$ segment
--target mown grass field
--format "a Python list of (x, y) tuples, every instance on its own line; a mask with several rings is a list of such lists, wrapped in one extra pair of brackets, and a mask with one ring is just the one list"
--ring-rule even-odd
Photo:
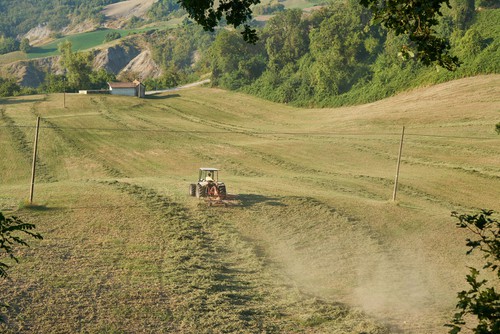
[[(457, 229), (449, 212), (487, 208), (500, 211), (500, 138), (493, 129), (500, 120), (500, 75), (464, 79), (406, 93), (377, 103), (338, 109), (297, 109), (218, 89), (194, 88), (141, 99), (124, 97), (66, 95), (66, 109), (62, 108), (62, 94), (2, 99), (0, 109), (0, 210), (36, 224), (45, 239), (19, 251), (21, 263), (11, 268), (11, 280), (0, 282), (1, 300), (9, 303), (8, 322), (1, 330), (7, 333), (265, 333), (444, 333), (456, 302), (456, 292), (466, 287), (467, 265), (478, 265), (478, 258), (465, 255), (465, 232)], [(187, 195), (189, 183), (196, 182), (198, 167), (218, 167), (230, 193), (238, 195), (239, 205), (215, 208)], [(40, 206), (36, 211), (19, 205), (28, 198), (35, 116), (42, 116), (35, 202)], [(406, 129), (397, 202), (391, 201), (401, 129), (404, 124)]]

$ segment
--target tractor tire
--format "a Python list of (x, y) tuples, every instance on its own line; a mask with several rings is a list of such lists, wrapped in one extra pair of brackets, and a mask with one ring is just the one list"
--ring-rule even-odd
[(220, 185), (218, 188), (219, 195), (220, 199), (225, 199), (227, 195), (226, 189), (225, 185)]
[(192, 196), (196, 196), (196, 184), (190, 184), (189, 187), (189, 195)]
[(205, 192), (207, 192), (203, 190), (207, 190), (204, 187), (199, 184), (197, 184), (196, 187), (195, 194), (197, 198), (204, 197), (206, 196)]

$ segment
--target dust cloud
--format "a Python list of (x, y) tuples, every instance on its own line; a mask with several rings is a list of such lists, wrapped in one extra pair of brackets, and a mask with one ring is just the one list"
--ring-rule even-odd
[[(374, 231), (360, 223), (319, 207), (317, 203), (308, 207), (301, 202), (297, 211), (290, 206), (283, 209), (287, 214), (274, 207), (273, 212), (261, 212), (254, 216), (254, 221), (247, 233), (251, 234), (253, 239), (257, 238), (267, 258), (285, 274), (290, 284), (302, 292), (333, 302), (339, 302), (360, 310), (388, 325), (393, 333), (447, 333), (447, 328), (443, 326), (449, 320), (456, 300), (456, 287), (449, 284), (447, 269), (436, 262), (434, 256), (416, 236), (403, 238), (399, 243), (386, 242)], [(285, 221), (280, 221), (280, 215), (287, 217)]]

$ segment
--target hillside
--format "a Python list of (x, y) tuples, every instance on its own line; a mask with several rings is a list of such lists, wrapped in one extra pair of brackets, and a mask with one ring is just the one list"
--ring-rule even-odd
[[(465, 256), (465, 232), (457, 230), (449, 212), (485, 208), (500, 211), (500, 137), (493, 131), (500, 118), (500, 75), (489, 75), (463, 79), (402, 94), (375, 103), (339, 109), (298, 109), (219, 89), (195, 88), (139, 99), (122, 97), (66, 95), (66, 109), (62, 109), (62, 94), (12, 98), (0, 101), (0, 155), (7, 158), (0, 161), (0, 210), (13, 213), (30, 222), (44, 235), (44, 241), (32, 241), (11, 273), (12, 282), (0, 284), (11, 306), (6, 333), (57, 332), (137, 332), (212, 333), (216, 332), (325, 333), (446, 333), (444, 325), (452, 316), (457, 291), (465, 287), (466, 265), (477, 265), (477, 258)], [(230, 193), (237, 195), (239, 205), (213, 208), (187, 195), (188, 185), (196, 180), (198, 167), (218, 167)], [(28, 195), (35, 115), (42, 116), (35, 200), (39, 210), (17, 209)], [(401, 128), (406, 125), (398, 200), (395, 204), (391, 200)]]
[[(97, 5), (87, 12), (86, 7), (90, 5), (80, 1), (72, 5), (59, 7), (60, 13), (54, 14), (56, 10), (52, 0), (39, 1), (30, 11), (39, 11), (50, 10), (51, 16), (25, 18), (21, 13), (22, 7), (26, 5), (23, 0), (20, 4), (11, 3), (3, 5), (0, 0), (0, 9), (4, 6), (13, 13), (21, 27), (11, 34), (19, 39), (28, 38), (32, 47), (30, 51), (26, 53), (17, 51), (4, 54), (0, 54), (0, 76), (15, 78), (20, 85), (37, 88), (40, 84), (39, 77), (43, 80), (45, 72), (53, 73), (52, 66), (39, 66), (53, 61), (54, 57), (60, 55), (57, 48), (60, 43), (67, 40), (71, 42), (75, 51), (85, 51), (96, 50), (106, 53), (117, 41), (111, 44), (105, 41), (106, 34), (117, 33), (121, 35), (119, 43), (128, 42), (130, 35), (141, 35), (148, 32), (169, 30), (178, 27), (186, 15), (169, 16), (168, 11), (157, 15), (151, 20), (148, 13), (157, 2), (153, 0), (149, 1), (128, 0), (124, 1), (110, 0), (93, 0)], [(314, 6), (314, 1), (304, 0), (288, 0), (283, 3), (287, 8), (302, 8)], [(155, 42), (149, 38), (150, 46), (145, 43), (140, 43), (134, 46), (140, 49), (145, 54), (150, 54)], [(149, 78), (154, 78), (160, 75), (162, 71), (156, 71), (152, 76), (140, 66), (135, 66), (131, 71), (135, 73), (142, 73)], [(157, 63), (162, 61), (148, 56), (147, 62)], [(66, 22), (62, 26), (51, 24), (51, 20)], [(108, 64), (97, 64), (95, 69), (106, 68)], [(82, 12), (81, 17), (69, 13), (73, 12)], [(120, 71), (110, 71), (118, 75)], [(38, 58), (47, 58), (41, 62)], [(27, 27), (31, 28), (27, 31), (23, 31)], [(261, 3), (268, 4), (268, 0)], [(132, 63), (132, 58), (127, 60)], [(194, 56), (190, 54), (186, 58)]]
[(139, 17), (144, 16), (151, 7), (156, 0), (129, 0), (111, 4), (106, 6), (102, 12), (105, 15), (109, 18), (118, 19), (126, 19), (135, 16)]
[[(415, 87), (427, 86), (459, 78), (496, 73), (500, 71), (499, 54), (500, 11), (492, 1), (473, 2), (464, 0), (453, 0), (450, 8), (444, 8), (436, 29), (437, 34), (448, 39), (451, 47), (450, 54), (460, 59), (460, 66), (452, 72), (411, 59), (403, 60), (398, 54), (408, 43), (405, 36), (396, 36), (379, 26), (371, 24), (371, 12), (355, 2), (332, 2), (328, 6), (318, 0), (291, 0), (278, 2), (267, 0), (252, 8), (257, 20), (250, 23), (262, 39), (254, 45), (242, 41), (240, 32), (222, 27), (211, 34), (189, 20), (185, 11), (173, 0), (139, 2), (135, 1), (93, 0), (98, 5), (87, 10), (88, 3), (76, 1), (77, 10), (70, 12), (68, 6), (63, 7), (57, 17), (67, 24), (54, 30), (55, 24), (36, 25), (25, 37), (45, 39), (44, 45), (29, 46), (24, 38), (24, 52), (20, 52), (21, 43), (12, 37), (0, 39), (0, 59), (0, 75), (8, 85), (20, 85), (17, 90), (5, 89), (3, 95), (62, 92), (64, 76), (86, 76), (81, 73), (69, 73), (58, 65), (58, 45), (66, 40), (71, 42), (73, 50), (94, 52), (96, 60), (88, 65), (92, 82), (73, 82), (69, 88), (72, 92), (89, 88), (104, 88), (109, 80), (128, 81), (138, 79), (144, 82), (148, 89), (164, 89), (196, 81), (210, 73), (212, 86), (243, 92), (275, 102), (285, 103), (299, 107), (328, 107), (359, 104), (375, 101)], [(53, 0), (46, 0), (40, 4), (41, 8), (52, 8)], [(19, 7), (9, 2), (9, 8), (17, 14)], [(20, 33), (15, 35), (20, 40), (24, 35)]]

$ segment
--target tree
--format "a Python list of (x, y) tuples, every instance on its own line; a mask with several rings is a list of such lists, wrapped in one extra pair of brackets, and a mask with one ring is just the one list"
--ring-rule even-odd
[(312, 76), (317, 96), (323, 99), (332, 94), (336, 95), (348, 91), (354, 82), (358, 79), (356, 74), (359, 67), (363, 67), (363, 63), (360, 58), (365, 53), (364, 42), (364, 24), (361, 20), (362, 15), (352, 6), (344, 4), (338, 4), (331, 7), (331, 11), (328, 15), (320, 24), (318, 28), (312, 30), (310, 34), (311, 44), (311, 54), (315, 60), (312, 67)]
[(105, 69), (98, 69), (100, 70), (93, 71), (90, 75), (91, 89), (104, 89), (107, 87), (107, 83), (110, 82), (116, 81), (116, 76), (112, 73), (107, 72)]
[(92, 72), (92, 68), (93, 54), (90, 52), (72, 52), (72, 42), (66, 41), (59, 44), (58, 48), (61, 54), (61, 61), (63, 66), (67, 72), (67, 79), (70, 89), (76, 90), (79, 89), (89, 89), (91, 82), (90, 76)]
[[(387, 1), (377, 0), (358, 0), (361, 4), (372, 11), (375, 15), (374, 23), (380, 23), (398, 35), (407, 35), (412, 44), (403, 46), (401, 54), (406, 57), (415, 57), (423, 63), (427, 65), (435, 63), (449, 70), (455, 70), (460, 64), (457, 57), (451, 56), (449, 52), (450, 46), (448, 40), (439, 37), (433, 27), (438, 24), (437, 17), (442, 15), (441, 10), (442, 5), (449, 5), (449, 0), (391, 0)], [(247, 24), (252, 18), (251, 6), (260, 3), (260, 0), (220, 0), (215, 7), (213, 1), (179, 0), (181, 6), (185, 8), (191, 18), (208, 30), (212, 31), (224, 19), (231, 25), (238, 27), (243, 24), (244, 28), (242, 33), (245, 41), (255, 43), (258, 38), (255, 30)]]
[(15, 94), (21, 90), (20, 86), (12, 79), (4, 79), (0, 78), (0, 97), (7, 97), (15, 95)]
[(26, 53), (30, 52), (31, 48), (29, 39), (28, 38), (24, 38), (21, 40), (20, 47), (19, 46), (20, 50), (21, 51), (25, 53)]
[(167, 18), (170, 16), (180, 16), (184, 14), (182, 10), (180, 12), (180, 6), (177, 0), (159, 0), (154, 3), (148, 11), (148, 15), (151, 19), (156, 20)]
[(212, 69), (212, 80), (213, 84), (232, 89), (237, 89), (249, 83), (260, 75), (263, 71), (265, 67), (265, 60), (262, 54), (263, 48), (261, 43), (254, 45), (246, 43), (234, 32), (228, 31), (223, 31), (217, 36), (208, 53), (208, 60)]
[(4, 54), (16, 51), (20, 50), (19, 49), (19, 42), (13, 38), (11, 37), (4, 37), (0, 35), (0, 54)]
[[(17, 234), (22, 233), (36, 239), (44, 239), (39, 233), (32, 232), (35, 228), (35, 224), (25, 223), (20, 219), (14, 216), (10, 217), (5, 217), (0, 211), (0, 277), (5, 279), (8, 275), (7, 271), (11, 266), (3, 259), (6, 257), (12, 261), (18, 263), (19, 261), (14, 252), (15, 245), (30, 246)], [(4, 309), (8, 306), (0, 302), (0, 308)], [(0, 315), (0, 322), (4, 322), (4, 318)]]
[(477, 55), (482, 51), (483, 47), (483, 38), (479, 30), (474, 28), (468, 30), (458, 43), (458, 47), (460, 54), (462, 58), (472, 58)]
[(216, 7), (213, 0), (208, 1), (190, 0), (179, 0), (179, 2), (189, 15), (193, 19), (202, 26), (205, 30), (214, 31), (214, 27), (218, 26), (224, 18), (228, 25), (232, 25), (236, 28), (243, 24), (244, 25), (243, 36), (244, 40), (251, 43), (255, 43), (258, 40), (256, 30), (251, 28), (248, 24), (244, 24), (252, 19), (252, 13), (251, 6), (259, 4), (261, 0), (219, 0)]
[(499, 4), (498, 5), (498, 0), (480, 0), (478, 1), (477, 2), (478, 6), (481, 7), (494, 8), (498, 8)]
[(456, 27), (459, 29), (466, 29), (469, 23), (474, 16), (475, 8), (475, 0), (450, 0), (452, 9), (452, 17)]
[(65, 85), (66, 85), (65, 81), (66, 79), (64, 75), (60, 75), (49, 73), (46, 74), (44, 81), (39, 88), (40, 92), (49, 93), (61, 93), (65, 91)]
[(458, 303), (456, 307), (459, 311), (455, 314), (451, 324), (445, 325), (451, 328), (449, 334), (458, 334), (468, 321), (471, 324), (470, 317), (475, 318), (472, 322), (476, 327), (471, 330), (478, 334), (489, 334), (500, 333), (500, 291), (496, 291), (495, 287), (500, 287), (500, 220), (494, 218), (494, 212), (490, 210), (483, 210), (475, 215), (452, 213), (452, 216), (458, 219), (457, 227), (469, 230), (475, 235), (475, 239), (467, 238), (467, 246), (470, 247), (466, 254), (470, 254), (476, 249), (482, 252), (483, 258), (486, 262), (482, 268), (491, 270), (494, 274), (493, 282), (488, 283), (486, 279), (479, 279), (480, 272), (476, 268), (470, 267), (470, 275), (465, 276), (470, 286), (468, 291), (462, 291), (458, 293)]
[(308, 51), (308, 31), (306, 28), (306, 22), (302, 21), (302, 11), (299, 9), (292, 9), (278, 14), (270, 20), (265, 30), (266, 44), (266, 48), (269, 59), (269, 68), (273, 70), (278, 70), (282, 68), (287, 64), (291, 62), (295, 62)]
[(113, 31), (106, 34), (104, 40), (105, 43), (110, 42), (114, 40), (119, 39), (122, 37), (120, 33), (115, 31)]
[(450, 44), (447, 40), (438, 36), (434, 28), (438, 23), (438, 16), (442, 16), (441, 9), (442, 5), (450, 6), (449, 0), (407, 0), (403, 1), (395, 0), (390, 1), (368, 0), (360, 0), (360, 3), (371, 10), (375, 14), (374, 22), (380, 23), (397, 35), (407, 35), (412, 44), (408, 45), (404, 45), (401, 51), (402, 57), (411, 58), (415, 57), (427, 65), (435, 63), (449, 70), (455, 70), (460, 64), (457, 57), (449, 55)]

